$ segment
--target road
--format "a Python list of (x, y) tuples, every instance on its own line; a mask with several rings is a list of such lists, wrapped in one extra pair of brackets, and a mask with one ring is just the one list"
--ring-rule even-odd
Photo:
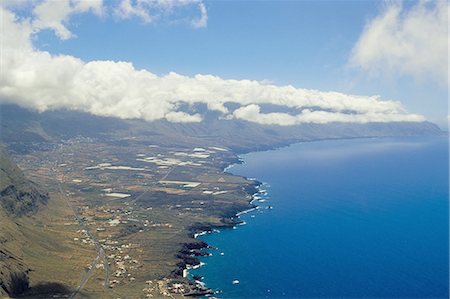
[[(80, 216), (77, 210), (71, 203), (69, 199), (69, 196), (64, 193), (62, 188), (61, 181), (58, 180), (59, 190), (60, 194), (65, 200), (67, 204), (72, 211), (80, 226), (86, 233), (88, 237), (94, 244), (96, 248), (97, 254), (95, 258), (93, 259), (87, 272), (85, 272), (81, 279), (79, 284), (73, 293), (69, 297), (69, 299), (75, 298), (81, 291), (89, 280), (93, 274), (99, 261), (103, 262), (104, 268), (104, 282), (103, 284), (105, 289), (109, 289), (109, 281), (110, 271), (108, 261), (104, 249), (100, 243), (90, 231), (88, 226)], [(165, 174), (161, 180), (167, 179), (168, 175), (178, 166), (174, 166), (169, 172)], [(135, 199), (138, 199), (144, 195), (148, 192), (146, 191)], [(170, 297), (174, 298), (171, 294)]]
[(75, 290), (69, 297), (71, 299), (76, 297), (84, 287), (93, 274), (99, 261), (103, 263), (104, 269), (104, 282), (103, 284), (105, 289), (109, 288), (109, 266), (105, 252), (101, 244), (90, 231), (88, 226), (80, 216), (76, 208), (70, 203), (69, 196), (64, 193), (62, 187), (61, 183), (62, 182), (58, 181), (58, 185), (59, 191), (61, 195), (65, 200), (67, 204), (72, 211), (80, 226), (86, 233), (87, 237), (93, 242), (96, 248), (97, 255), (93, 260), (90, 265), (90, 269), (84, 274), (78, 286)]

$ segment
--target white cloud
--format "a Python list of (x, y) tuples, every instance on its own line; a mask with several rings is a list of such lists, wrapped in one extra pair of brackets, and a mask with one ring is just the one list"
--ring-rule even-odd
[[(184, 76), (173, 72), (163, 76), (159, 76), (148, 71), (135, 69), (131, 62), (97, 61), (85, 62), (75, 57), (67, 55), (52, 55), (47, 52), (35, 49), (31, 43), (33, 32), (39, 30), (34, 19), (18, 19), (11, 11), (1, 8), (3, 28), (6, 33), (0, 40), (0, 46), (3, 50), (2, 64), (2, 73), (0, 77), (0, 102), (14, 103), (41, 111), (62, 108), (89, 112), (96, 115), (144, 119), (149, 121), (163, 119), (173, 122), (199, 122), (203, 118), (198, 114), (189, 114), (178, 107), (200, 103), (206, 104), (207, 108), (221, 113), (221, 118), (226, 119), (236, 118), (263, 124), (293, 125), (303, 123), (358, 122), (423, 121), (422, 116), (407, 114), (400, 102), (381, 100), (376, 96), (360, 96), (338, 93), (296, 88), (292, 86), (279, 86), (251, 80), (227, 80), (211, 75)], [(291, 108), (302, 113), (295, 115), (284, 113), (260, 113), (260, 105), (270, 104)], [(47, 19), (67, 20), (67, 10), (62, 9), (57, 15)], [(241, 107), (232, 112), (224, 105), (228, 102), (238, 103)], [(64, 29), (60, 33), (64, 39)]]
[(239, 108), (233, 112), (233, 116), (237, 119), (248, 120), (265, 125), (279, 125), (283, 126), (296, 125), (304, 123), (309, 123), (324, 124), (332, 122), (362, 123), (377, 122), (420, 122), (425, 120), (422, 115), (408, 114), (391, 114), (371, 112), (364, 114), (350, 114), (339, 112), (317, 111), (312, 111), (309, 109), (303, 109), (301, 113), (294, 115), (286, 113), (260, 113), (260, 106), (251, 103), (250, 105)]
[(33, 23), (33, 28), (37, 31), (45, 29), (52, 29), (60, 39), (68, 39), (74, 36), (72, 33), (65, 25), (71, 16), (78, 13), (84, 13), (90, 11), (98, 15), (101, 15), (103, 11), (103, 0), (88, 0), (90, 1), (82, 0), (45, 0), (34, 7), (33, 12), (35, 17)]
[(198, 114), (191, 115), (184, 112), (178, 111), (172, 111), (168, 113), (165, 116), (166, 119), (171, 122), (198, 122), (202, 121), (202, 117)]
[(115, 16), (121, 19), (125, 19), (138, 18), (147, 23), (153, 22), (166, 16), (171, 16), (178, 9), (194, 6), (198, 7), (200, 15), (198, 18), (193, 18), (189, 23), (195, 28), (206, 27), (208, 18), (206, 7), (201, 0), (125, 0), (121, 0), (119, 4), (113, 9)]
[(116, 16), (122, 19), (129, 19), (135, 17), (137, 17), (141, 19), (145, 22), (151, 22), (153, 18), (152, 18), (147, 10), (142, 8), (138, 6), (138, 4), (133, 5), (131, 1), (132, 0), (121, 0), (119, 5), (115, 8), (114, 12)]
[(29, 6), (33, 0), (1, 0), (1, 4), (3, 7), (12, 8), (23, 8)]
[(421, 0), (409, 8), (404, 7), (401, 2), (389, 2), (381, 14), (368, 22), (353, 49), (350, 59), (350, 64), (376, 75), (390, 74), (399, 75), (411, 75), (418, 78), (428, 77), (439, 80), (447, 85), (448, 37), (448, 16), (449, 4), (446, 0), (430, 1)]
[(233, 112), (233, 116), (238, 119), (248, 120), (250, 119), (254, 122), (261, 124), (270, 125), (276, 124), (281, 125), (296, 125), (297, 121), (296, 117), (285, 113), (270, 113), (264, 114), (260, 113), (260, 107), (255, 104), (251, 104), (237, 109)]
[(198, 5), (200, 13), (200, 17), (199, 18), (192, 21), (191, 22), (192, 26), (196, 28), (202, 28), (207, 26), (208, 17), (206, 8), (204, 4), (205, 3), (199, 3)]
[(103, 2), (103, 0), (72, 0), (73, 6), (75, 10), (75, 11), (80, 12), (92, 11), (95, 15), (100, 16), (104, 14), (105, 10)]

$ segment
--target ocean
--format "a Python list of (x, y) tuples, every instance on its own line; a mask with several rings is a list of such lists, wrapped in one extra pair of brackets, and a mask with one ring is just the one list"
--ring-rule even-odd
[(202, 275), (207, 286), (221, 292), (217, 297), (226, 298), (449, 298), (449, 208), (448, 137), (409, 137), (405, 138), (384, 138), (333, 140), (301, 143), (280, 149), (243, 155), (244, 164), (234, 166), (227, 171), (263, 182), (258, 209), (239, 217), (247, 224), (200, 237), (217, 249), (210, 249), (212, 256), (200, 258), (206, 264), (197, 270), (190, 270), (190, 275)]

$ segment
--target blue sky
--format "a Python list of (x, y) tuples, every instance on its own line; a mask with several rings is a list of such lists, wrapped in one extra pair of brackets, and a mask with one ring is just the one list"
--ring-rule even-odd
[[(367, 62), (369, 70), (351, 65), (352, 50), (363, 35), (365, 26), (384, 14), (392, 4), (379, 1), (208, 1), (192, 0), (193, 4), (160, 13), (158, 19), (147, 22), (138, 17), (119, 18), (111, 12), (114, 2), (105, 2), (103, 16), (87, 13), (74, 14), (62, 23), (75, 35), (71, 38), (61, 39), (50, 29), (43, 29), (34, 35), (34, 44), (37, 49), (55, 54), (65, 54), (80, 58), (85, 62), (101, 60), (124, 61), (131, 62), (136, 69), (145, 69), (161, 77), (172, 71), (189, 77), (199, 74), (211, 74), (226, 79), (239, 79), (265, 80), (279, 86), (291, 85), (295, 87), (369, 96), (379, 95), (382, 99), (400, 101), (409, 112), (425, 115), (429, 120), (445, 125), (447, 120), (447, 79), (437, 79), (428, 69), (419, 75), (420, 67), (413, 70), (397, 72), (393, 63), (388, 73), (371, 72), (373, 62)], [(190, 25), (189, 21), (199, 16), (198, 3), (204, 4), (207, 12), (207, 23), (199, 28)], [(402, 4), (399, 19), (420, 4), (412, 1)], [(389, 60), (382, 58), (379, 64)]]
[(210, 1), (206, 3), (209, 18), (207, 27), (198, 29), (166, 20), (147, 24), (138, 19), (119, 21), (111, 17), (102, 18), (89, 14), (74, 16), (71, 28), (78, 37), (68, 40), (61, 41), (49, 30), (39, 33), (37, 46), (55, 53), (68, 53), (87, 60), (109, 59), (131, 61), (137, 68), (145, 68), (159, 74), (175, 71), (186, 75), (205, 74), (214, 74), (225, 78), (244, 79), (270, 80), (278, 84), (291, 84), (301, 87), (333, 89), (337, 87), (336, 72), (340, 73), (345, 65), (351, 50), (361, 32), (366, 20), (374, 16), (380, 7), (380, 2), (360, 1)]

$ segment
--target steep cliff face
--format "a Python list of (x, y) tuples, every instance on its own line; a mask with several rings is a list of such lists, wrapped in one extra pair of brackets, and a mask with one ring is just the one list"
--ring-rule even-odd
[(19, 168), (13, 163), (4, 149), (0, 149), (0, 205), (7, 215), (11, 217), (18, 217), (30, 214), (36, 212), (40, 205), (45, 204), (48, 199), (48, 195), (42, 191), (38, 185), (27, 179)]
[(0, 249), (0, 296), (3, 297), (9, 296), (14, 297), (21, 294), (29, 288), (29, 282), (28, 273), (30, 270), (19, 257), (9, 251), (5, 249)]
[(28, 273), (30, 269), (24, 262), (21, 257), (22, 253), (22, 248), (18, 246), (16, 241), (22, 236), (20, 229), (15, 220), (21, 217), (35, 213), (39, 208), (47, 202), (48, 195), (40, 190), (40, 187), (26, 178), (22, 172), (9, 157), (3, 149), (0, 149), (0, 232), (0, 297), (14, 297), (26, 291), (29, 287), (29, 282)]

